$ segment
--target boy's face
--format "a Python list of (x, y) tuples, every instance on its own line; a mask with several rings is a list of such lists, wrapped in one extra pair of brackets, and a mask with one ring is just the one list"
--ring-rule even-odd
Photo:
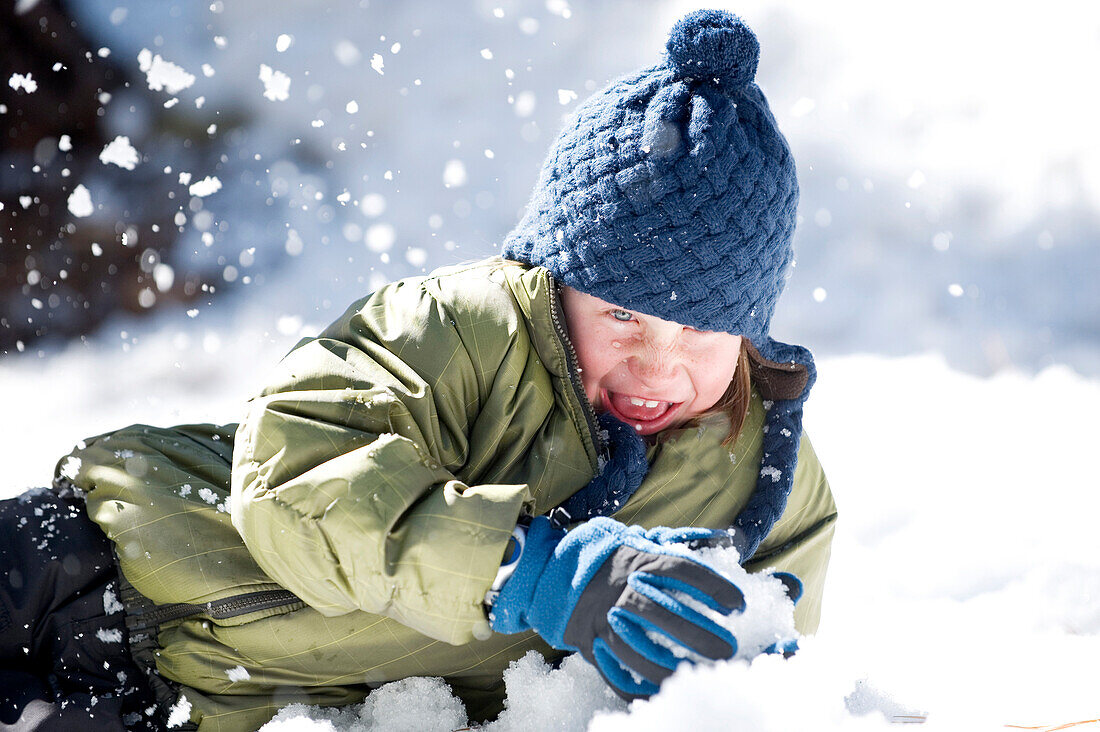
[(562, 303), (569, 333), (577, 354), (584, 390), (597, 412), (608, 412), (646, 436), (677, 425), (710, 409), (722, 396), (734, 376), (742, 338), (728, 333), (695, 330), (687, 326), (628, 310), (569, 287), (563, 287)]

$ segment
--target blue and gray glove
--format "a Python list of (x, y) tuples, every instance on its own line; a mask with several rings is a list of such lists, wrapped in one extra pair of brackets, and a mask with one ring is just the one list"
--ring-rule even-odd
[[(714, 530), (697, 528), (645, 530), (603, 517), (594, 518), (567, 532), (554, 527), (549, 519), (540, 516), (531, 523), (515, 566), (492, 603), (490, 618), (494, 631), (511, 634), (532, 628), (555, 649), (581, 652), (620, 696), (630, 699), (652, 695), (689, 652), (716, 661), (734, 656), (738, 644), (732, 633), (676, 598), (678, 592), (725, 616), (744, 609), (744, 597), (740, 589), (712, 568), (685, 556), (679, 546), (713, 537)], [(656, 643), (648, 633), (664, 635), (667, 643)], [(683, 648), (679, 654), (667, 646)]]

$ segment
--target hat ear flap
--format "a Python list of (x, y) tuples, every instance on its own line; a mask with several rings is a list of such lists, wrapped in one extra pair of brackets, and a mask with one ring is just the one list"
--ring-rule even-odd
[(746, 345), (754, 384), (764, 398), (770, 400), (805, 400), (816, 379), (816, 365), (809, 350), (801, 346), (783, 343), (765, 336), (759, 343), (749, 341)]

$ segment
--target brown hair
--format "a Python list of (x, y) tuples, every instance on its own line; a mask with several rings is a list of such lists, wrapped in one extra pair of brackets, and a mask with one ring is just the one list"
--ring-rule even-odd
[(722, 444), (729, 447), (736, 441), (743, 427), (748, 411), (752, 394), (751, 372), (747, 347), (747, 340), (743, 338), (734, 375), (724, 394), (713, 407), (697, 417), (697, 419), (717, 414), (725, 414), (729, 421), (729, 430)]

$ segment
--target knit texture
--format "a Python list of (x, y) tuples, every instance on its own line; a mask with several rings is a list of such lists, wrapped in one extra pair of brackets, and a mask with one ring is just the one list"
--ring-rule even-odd
[(750, 558), (784, 512), (793, 483), (802, 433), (803, 404), (816, 379), (816, 369), (811, 353), (803, 347), (781, 343), (768, 337), (758, 350), (766, 358), (780, 364), (796, 364), (806, 370), (806, 382), (800, 393), (789, 398), (764, 402), (768, 411), (765, 421), (763, 443), (763, 455), (755, 489), (748, 502), (736, 518), (732, 526), (740, 535), (739, 551), (742, 564)]
[(645, 443), (635, 430), (620, 421), (608, 412), (599, 416), (600, 427), (606, 434), (609, 454), (598, 475), (582, 489), (563, 502), (559, 508), (564, 511), (568, 522), (584, 521), (599, 516), (610, 516), (620, 509), (641, 484), (648, 470)]
[(793, 158), (759, 87), (753, 81), (760, 51), (754, 34), (739, 18), (725, 11), (695, 11), (678, 22), (669, 36), (666, 61), (617, 80), (579, 106), (551, 147), (524, 217), (504, 241), (504, 256), (546, 267), (564, 284), (630, 309), (702, 329), (742, 334), (755, 342), (763, 342), (792, 257), (798, 189)]

